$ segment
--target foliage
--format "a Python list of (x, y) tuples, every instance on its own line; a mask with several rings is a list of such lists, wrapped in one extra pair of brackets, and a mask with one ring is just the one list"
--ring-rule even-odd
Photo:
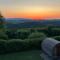
[(46, 35), (45, 34), (40, 32), (41, 33), (35, 32), (31, 34), (30, 34), (27, 40), (29, 45), (33, 48), (41, 49), (41, 43), (46, 37)]
[[(57, 35), (60, 35), (60, 31), (56, 29), (57, 30), (51, 29), (53, 28), (48, 26), (48, 28), (45, 28), (41, 30), (40, 29), (36, 29), (30, 28), (32, 29), (28, 30), (20, 29), (22, 30), (18, 29), (14, 30), (10, 29), (12, 30), (8, 30), (4, 29), (7, 31), (3, 32), (0, 32), (0, 53), (9, 52), (20, 51), (34, 49), (41, 49), (41, 42), (47, 37), (45, 36), (56, 38), (54, 39), (60, 40), (60, 36)], [(53, 37), (54, 36), (56, 37)]]
[(39, 38), (35, 38), (37, 39), (28, 39), (24, 40), (26, 41), (28, 45), (26, 45), (30, 48), (28, 49), (41, 49), (41, 43), (43, 40)]
[(25, 42), (23, 40), (19, 40), (18, 38), (18, 40), (16, 39), (14, 40), (9, 40), (8, 42), (8, 46), (7, 44), (8, 48), (8, 51), (14, 51), (25, 50), (23, 49), (24, 47)]
[(31, 32), (19, 32), (17, 33), (18, 35), (19, 40), (20, 39), (24, 39), (28, 38), (28, 37), (30, 33)]
[[(24, 39), (22, 40), (29, 38), (30, 35), (34, 33), (34, 34), (37, 33), (37, 34), (36, 38), (40, 32), (40, 35), (42, 33), (46, 35), (47, 37), (58, 36), (60, 35), (60, 30), (56, 28), (49, 26), (45, 28), (41, 28), (37, 29), (39, 28), (32, 29), (34, 28), (28, 29), (29, 28), (25, 29), (21, 28), (21, 29), (14, 30), (10, 30), (6, 31), (6, 35), (7, 34), (9, 39)], [(35, 38), (35, 37), (34, 36), (34, 38)]]
[(42, 39), (38, 38), (34, 39), (24, 39), (26, 40), (17, 39), (5, 40), (0, 40), (0, 53), (12, 52), (16, 51), (20, 51), (33, 49), (41, 49), (41, 45)]
[(1, 13), (0, 14), (0, 29), (4, 28), (4, 21), (5, 23), (4, 19), (5, 20)]
[(4, 40), (8, 39), (8, 37), (4, 32), (0, 32), (0, 39), (4, 39)]
[(47, 36), (45, 34), (40, 32), (39, 34), (39, 32), (35, 32), (35, 33), (30, 34), (28, 38), (31, 39), (35, 39), (38, 38), (43, 39)]
[(53, 38), (59, 41), (60, 41), (60, 36), (54, 36)]
[(5, 40), (0, 39), (0, 53), (4, 53), (6, 50), (7, 45), (7, 41)]
[(7, 34), (9, 39), (12, 39), (17, 38), (16, 31), (12, 30), (9, 30), (5, 32)]
[(25, 39), (29, 36), (30, 32), (28, 31), (26, 31), (22, 30), (24, 31), (16, 30), (17, 31), (13, 30), (9, 30), (5, 32), (7, 33), (5, 34), (7, 34), (9, 39)]

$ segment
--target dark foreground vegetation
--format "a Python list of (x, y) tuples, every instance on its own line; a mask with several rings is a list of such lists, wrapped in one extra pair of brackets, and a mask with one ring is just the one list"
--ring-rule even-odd
[(55, 39), (60, 40), (60, 35), (59, 37), (60, 33), (60, 30), (56, 28), (49, 27), (41, 30), (39, 27), (39, 29), (35, 28), (37, 29), (33, 29), (25, 28), (26, 29), (23, 28), (15, 30), (11, 29), (12, 30), (6, 29), (4, 30), (6, 31), (0, 32), (0, 53), (6, 53), (10, 52), (23, 51), (34, 49), (39, 49), (40, 51), (41, 47), (41, 42), (47, 37), (51, 37)]
[(0, 16), (0, 53), (3, 54), (1, 53), (5, 54), (3, 53), (9, 53), (19, 51), (25, 51), (30, 50), (37, 49), (41, 50), (41, 42), (47, 37), (51, 37), (55, 39), (60, 40), (60, 27), (58, 26), (50, 26), (52, 25), (47, 26), (43, 26), (35, 27), (35, 26), (32, 28), (18, 28), (14, 29), (16, 28), (12, 29), (7, 29), (4, 24), (4, 22), (2, 18), (4, 17)]
[[(6, 36), (2, 36), (0, 40), (0, 53), (4, 53), (11, 52), (20, 51), (34, 49), (40, 49), (42, 40), (47, 37), (44, 35), (46, 34), (40, 33), (34, 32), (36, 33), (32, 33), (27, 37), (29, 38), (23, 39), (14, 39), (8, 38), (8, 40)], [(4, 34), (3, 33), (3, 35), (4, 35)], [(25, 36), (26, 36), (26, 35), (25, 34)], [(3, 37), (5, 38), (2, 38)]]

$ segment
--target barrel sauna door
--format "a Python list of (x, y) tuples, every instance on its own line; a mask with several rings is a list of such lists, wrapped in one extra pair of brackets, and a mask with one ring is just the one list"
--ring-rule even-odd
[(54, 54), (56, 57), (60, 57), (60, 44), (59, 44), (57, 45), (56, 46), (54, 52)]

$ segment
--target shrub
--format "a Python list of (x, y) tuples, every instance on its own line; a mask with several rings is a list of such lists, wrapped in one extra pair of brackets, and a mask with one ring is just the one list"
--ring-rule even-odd
[(0, 40), (0, 53), (12, 52), (19, 51), (27, 50), (28, 49), (27, 45), (28, 46), (27, 42), (24, 40), (17, 39), (14, 39), (10, 40)]
[(34, 39), (26, 39), (25, 41), (27, 42), (29, 50), (30, 49), (41, 49), (41, 44), (42, 40), (38, 38)]
[(31, 32), (20, 31), (22, 32), (18, 31), (20, 32), (17, 32), (18, 36), (18, 39), (27, 39), (30, 33)]
[(27, 48), (26, 41), (25, 40), (17, 39), (12, 39), (14, 40), (9, 40), (7, 45), (8, 47), (7, 46), (7, 51), (15, 51), (26, 50)]
[(8, 37), (4, 32), (0, 32), (0, 39), (4, 39), (4, 40), (8, 39)]
[(11, 30), (10, 32), (9, 30), (5, 32), (8, 36), (9, 39), (26, 39), (30, 33), (30, 31), (23, 31), (25, 30), (21, 31), (20, 30), (18, 31)]
[(9, 39), (16, 39), (17, 37), (17, 33), (14, 31), (6, 31), (5, 33), (7, 34)]
[(29, 37), (29, 38), (24, 40), (18, 39), (5, 40), (0, 40), (0, 52), (10, 52), (19, 51), (32, 49), (40, 49), (41, 47), (41, 43), (44, 39), (45, 38), (47, 37), (42, 33), (32, 33)]
[(54, 38), (59, 41), (60, 41), (60, 36), (54, 36), (56, 37), (52, 37)]
[(28, 38), (30, 39), (34, 39), (39, 38), (42, 40), (47, 36), (43, 33), (36, 32), (31, 34), (30, 34)]
[(5, 40), (1, 40), (0, 38), (0, 53), (2, 53), (6, 52), (7, 45), (7, 41)]
[(40, 33), (36, 32), (34, 33), (33, 33), (29, 36), (27, 40), (29, 45), (33, 48), (36, 48), (41, 49), (41, 43), (46, 37), (47, 36), (43, 33)]

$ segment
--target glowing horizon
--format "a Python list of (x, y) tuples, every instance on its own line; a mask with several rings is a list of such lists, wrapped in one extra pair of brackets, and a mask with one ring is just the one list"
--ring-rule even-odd
[(46, 19), (53, 18), (60, 18), (60, 0), (4, 0), (6, 1), (3, 0), (1, 1), (0, 2), (0, 8), (3, 15), (7, 18), (26, 18), (39, 19), (45, 19), (48, 18)]

